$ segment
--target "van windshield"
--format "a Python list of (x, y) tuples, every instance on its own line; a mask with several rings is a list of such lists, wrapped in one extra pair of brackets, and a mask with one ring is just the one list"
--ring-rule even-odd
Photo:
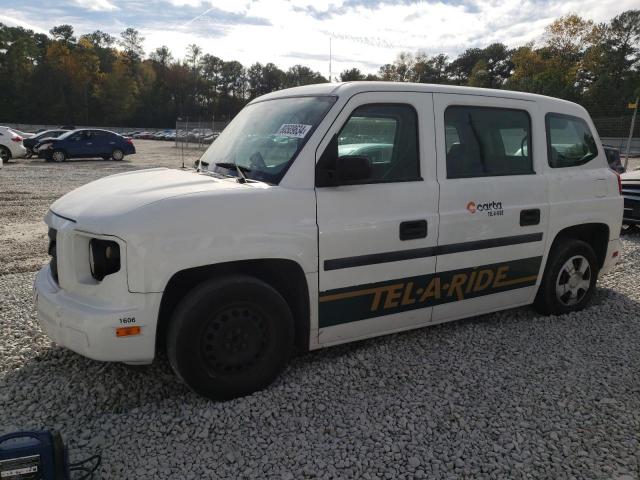
[(249, 105), (240, 112), (212, 144), (200, 159), (200, 166), (214, 172), (229, 175), (238, 175), (239, 168), (246, 178), (274, 184), (278, 184), (308, 139), (336, 100), (333, 96), (283, 98), (265, 101)]

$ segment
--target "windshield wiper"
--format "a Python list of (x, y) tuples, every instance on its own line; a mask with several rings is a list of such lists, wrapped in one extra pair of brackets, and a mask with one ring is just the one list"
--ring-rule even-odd
[(238, 182), (241, 183), (247, 183), (247, 179), (244, 173), (250, 173), (252, 169), (246, 168), (248, 167), (241, 166), (234, 162), (218, 162), (213, 165), (229, 169), (235, 169), (239, 175)]

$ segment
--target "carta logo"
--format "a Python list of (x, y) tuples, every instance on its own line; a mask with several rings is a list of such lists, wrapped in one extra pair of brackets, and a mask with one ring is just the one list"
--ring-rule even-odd
[(482, 203), (477, 205), (477, 210), (480, 211), (486, 211), (501, 210), (503, 209), (501, 201), (497, 202), (493, 201), (492, 202)]
[(477, 212), (487, 212), (489, 216), (502, 215), (503, 210), (502, 201), (496, 201), (481, 203), (477, 203), (473, 201), (469, 201), (466, 207), (469, 212), (473, 214)]

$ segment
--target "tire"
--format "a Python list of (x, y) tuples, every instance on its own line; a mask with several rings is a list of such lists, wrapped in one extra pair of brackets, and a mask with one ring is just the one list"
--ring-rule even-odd
[(584, 241), (573, 239), (566, 239), (553, 246), (549, 256), (541, 284), (534, 303), (534, 307), (539, 313), (559, 315), (574, 311), (582, 310), (590, 301), (594, 293), (599, 269), (597, 258), (591, 246)]
[(184, 297), (176, 308), (167, 331), (167, 355), (173, 371), (196, 393), (212, 399), (228, 399), (249, 394), (267, 386), (274, 380), (284, 367), (291, 355), (294, 341), (294, 330), (292, 314), (284, 298), (269, 285), (253, 277), (242, 275), (236, 275), (220, 279), (213, 279), (200, 284)]
[(8, 163), (9, 161), (12, 157), (11, 152), (7, 147), (0, 145), (0, 159), (1, 157), (3, 163)]
[(116, 161), (122, 161), (124, 158), (124, 152), (120, 149), (114, 149), (112, 153), (111, 158)]
[(62, 162), (66, 161), (67, 156), (65, 152), (63, 150), (57, 149), (59, 150), (54, 150), (51, 155), (51, 161), (56, 162)]

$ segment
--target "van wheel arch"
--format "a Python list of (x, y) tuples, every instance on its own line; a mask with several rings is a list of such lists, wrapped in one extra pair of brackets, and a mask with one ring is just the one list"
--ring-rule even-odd
[(293, 315), (295, 332), (295, 353), (303, 353), (309, 350), (310, 322), (309, 292), (304, 270), (297, 262), (285, 259), (255, 259), (200, 266), (183, 270), (175, 273), (168, 282), (163, 293), (158, 316), (156, 335), (156, 351), (164, 353), (166, 333), (174, 311), (183, 297), (201, 283), (216, 278), (237, 274), (246, 275), (256, 278), (272, 286), (286, 301)]
[(608, 225), (601, 223), (588, 223), (567, 227), (561, 230), (555, 235), (553, 242), (548, 252), (550, 252), (562, 242), (570, 239), (581, 240), (590, 245), (596, 256), (598, 263), (598, 267), (602, 268), (605, 263), (609, 240), (610, 231)]

